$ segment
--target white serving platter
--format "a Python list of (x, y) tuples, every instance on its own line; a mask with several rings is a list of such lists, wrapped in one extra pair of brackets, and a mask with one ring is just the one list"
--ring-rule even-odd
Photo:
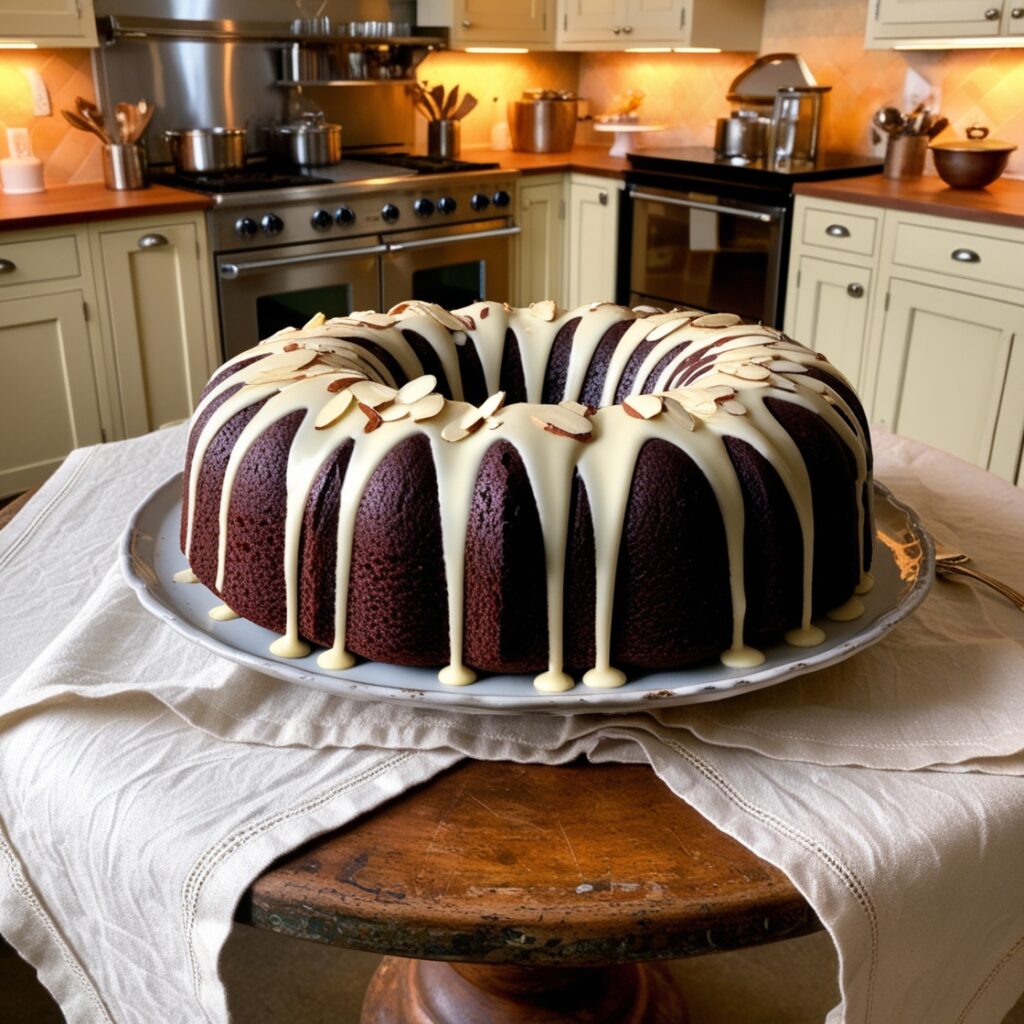
[(639, 672), (618, 689), (591, 689), (580, 683), (566, 693), (541, 693), (532, 684), (533, 675), (489, 675), (466, 687), (444, 686), (434, 670), (365, 662), (340, 672), (324, 671), (315, 662), (319, 649), (302, 659), (283, 659), (268, 652), (277, 635), (241, 618), (218, 623), (207, 613), (222, 602), (202, 584), (177, 584), (172, 577), (188, 565), (179, 547), (181, 479), (179, 474), (153, 491), (136, 510), (122, 538), (120, 552), (121, 570), (144, 607), (180, 634), (217, 655), (279, 679), (350, 698), (480, 713), (534, 713), (625, 712), (717, 700), (771, 686), (851, 657), (882, 638), (921, 603), (934, 581), (934, 546), (915, 513), (879, 484), (875, 484), (876, 533), (873, 570), (876, 586), (861, 598), (865, 613), (853, 622), (815, 621), (826, 633), (826, 642), (814, 648), (796, 648), (782, 642), (766, 649), (766, 661), (754, 670), (730, 669), (715, 660), (679, 670)]

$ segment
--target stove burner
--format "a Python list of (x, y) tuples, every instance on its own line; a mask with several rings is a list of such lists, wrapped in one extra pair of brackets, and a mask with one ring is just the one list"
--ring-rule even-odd
[(152, 181), (174, 187), (211, 194), (237, 193), (327, 183), (330, 179), (271, 167), (266, 165), (254, 164), (240, 170), (194, 174), (183, 174), (172, 169), (155, 167), (150, 169), (150, 177)]

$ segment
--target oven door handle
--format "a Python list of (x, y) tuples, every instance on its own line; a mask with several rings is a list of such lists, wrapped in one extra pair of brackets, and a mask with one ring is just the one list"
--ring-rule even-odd
[(714, 204), (691, 200), (687, 200), (638, 191), (631, 192), (632, 199), (660, 202), (671, 205), (701, 210), (768, 223), (778, 220), (778, 216), (770, 213), (752, 211), (739, 208), (727, 207)]
[(458, 242), (474, 241), (487, 238), (513, 236), (521, 233), (521, 228), (517, 226), (495, 229), (457, 235), (450, 235), (399, 243), (390, 243), (385, 246), (388, 253), (395, 253), (407, 250), (427, 248)]
[(328, 261), (384, 253), (389, 247), (379, 243), (376, 245), (327, 253), (319, 253), (270, 259), (221, 264), (218, 271), (221, 278), (232, 280), (247, 272), (298, 264)]

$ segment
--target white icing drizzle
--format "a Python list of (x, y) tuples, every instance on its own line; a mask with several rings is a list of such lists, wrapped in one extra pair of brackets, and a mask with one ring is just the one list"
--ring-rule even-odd
[[(747, 443), (774, 467), (792, 500), (803, 542), (802, 615), (785, 639), (798, 647), (820, 643), (825, 634), (811, 623), (814, 537), (810, 479), (797, 445), (764, 403), (768, 397), (800, 405), (826, 421), (855, 456), (859, 555), (863, 566), (864, 492), (868, 480), (867, 441), (860, 423), (836, 389), (799, 371), (806, 364), (844, 381), (827, 362), (768, 328), (747, 325), (713, 328), (690, 325), (698, 312), (676, 311), (641, 316), (609, 303), (564, 312), (547, 303), (516, 311), (498, 303), (479, 303), (453, 314), (415, 301), (383, 314), (356, 314), (280, 334), (225, 364), (230, 371), (201, 399), (194, 422), (232, 386), (247, 385), (220, 403), (196, 437), (186, 497), (186, 555), (191, 549), (198, 479), (211, 442), (221, 428), (251, 404), (264, 403), (240, 434), (229, 456), (220, 498), (216, 590), (224, 591), (232, 493), (245, 455), (269, 427), (297, 411), (304, 415), (289, 445), (283, 570), (287, 630), (270, 648), (283, 657), (301, 657), (310, 651), (300, 634), (301, 529), (312, 487), (319, 473), (344, 445), (353, 445), (339, 498), (333, 646), (317, 658), (322, 668), (342, 671), (355, 661), (346, 644), (350, 570), (357, 514), (368, 480), (394, 446), (417, 435), (428, 439), (437, 478), (448, 612), (450, 656), (438, 677), (449, 686), (470, 684), (476, 675), (464, 662), (466, 537), (477, 477), (486, 452), (498, 439), (510, 442), (522, 460), (533, 491), (545, 549), (549, 667), (534, 680), (539, 689), (556, 692), (575, 685), (564, 666), (565, 568), (573, 473), (578, 472), (588, 496), (595, 537), (595, 660), (582, 681), (597, 688), (623, 685), (625, 674), (611, 663), (615, 578), (635, 465), (646, 441), (659, 439), (683, 450), (703, 473), (720, 508), (726, 544), (733, 623), (730, 647), (720, 656), (725, 664), (742, 670), (760, 664), (764, 654), (745, 645), (744, 503), (739, 479), (725, 448), (729, 436)], [(336, 420), (316, 426), (318, 412), (357, 376), (398, 387), (424, 372), (423, 364), (401, 332), (414, 330), (433, 350), (455, 398), (422, 422), (398, 406), (396, 416), (380, 405), (388, 420), (354, 400)], [(539, 405), (553, 342), (562, 326), (580, 316), (570, 348), (562, 399), (578, 400), (595, 352), (609, 329), (623, 320), (632, 320), (609, 357), (599, 410), (587, 420), (575, 411), (580, 427), (575, 437), (542, 428), (545, 415), (557, 421), (558, 407)], [(504, 407), (483, 421), (462, 399), (457, 345), (473, 344), (489, 391), (498, 391), (506, 334), (510, 329), (517, 340), (528, 402)], [(669, 392), (694, 411), (692, 431), (664, 413), (641, 419), (612, 404), (627, 366), (647, 339), (652, 342), (629, 387), (636, 395), (666, 355), (685, 342), (685, 348), (659, 371), (654, 392)], [(672, 391), (684, 369), (713, 350), (715, 356), (687, 391)], [(405, 376), (395, 380), (384, 361), (361, 346), (368, 341), (387, 353)], [(854, 617), (863, 608), (853, 595), (830, 618)], [(734, 411), (715, 407), (728, 387)], [(856, 593), (870, 590), (871, 576), (863, 572)], [(227, 619), (234, 613), (225, 605), (209, 613)], [(733, 375), (740, 364), (751, 370), (750, 379)], [(238, 368), (254, 356), (268, 357)], [(188, 582), (187, 569), (174, 578)]]

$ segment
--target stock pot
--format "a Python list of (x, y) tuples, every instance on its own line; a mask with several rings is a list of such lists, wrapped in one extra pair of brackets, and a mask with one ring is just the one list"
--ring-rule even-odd
[(340, 125), (327, 123), (322, 113), (303, 114), (296, 122), (272, 128), (270, 134), (275, 155), (291, 164), (300, 167), (316, 167), (334, 164), (342, 159), (342, 129)]
[(176, 170), (182, 173), (204, 173), (243, 169), (246, 156), (246, 130), (239, 128), (213, 127), (164, 131), (164, 138), (168, 145)]

